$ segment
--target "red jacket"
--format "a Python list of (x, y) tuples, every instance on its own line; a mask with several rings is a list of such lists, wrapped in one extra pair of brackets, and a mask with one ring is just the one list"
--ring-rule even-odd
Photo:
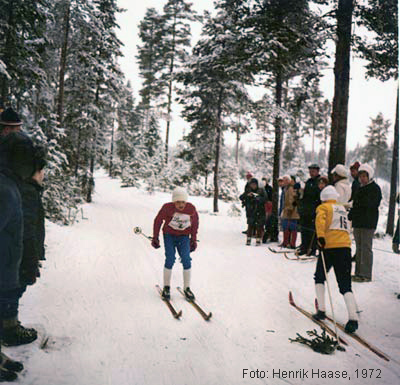
[(163, 233), (175, 235), (191, 235), (191, 239), (196, 240), (199, 222), (199, 218), (195, 206), (190, 203), (186, 203), (184, 210), (178, 210), (173, 202), (171, 202), (163, 205), (161, 209), (154, 220), (153, 231), (153, 238), (158, 239), (161, 226), (164, 221)]

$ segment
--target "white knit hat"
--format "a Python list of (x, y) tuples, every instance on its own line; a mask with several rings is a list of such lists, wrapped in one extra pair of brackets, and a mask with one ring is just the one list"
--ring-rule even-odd
[(370, 165), (366, 164), (361, 164), (361, 165), (358, 170), (358, 174), (359, 173), (363, 171), (368, 173), (369, 179), (370, 180), (372, 180), (374, 176), (374, 170)]
[(320, 197), (321, 201), (333, 200), (337, 200), (339, 196), (338, 192), (336, 190), (333, 186), (326, 186), (321, 192)]
[(331, 170), (331, 174), (336, 173), (338, 176), (343, 177), (347, 177), (347, 171), (346, 167), (342, 164), (338, 164)]
[(188, 195), (185, 189), (180, 187), (178, 187), (174, 189), (172, 195), (172, 202), (181, 201), (187, 202), (188, 198)]

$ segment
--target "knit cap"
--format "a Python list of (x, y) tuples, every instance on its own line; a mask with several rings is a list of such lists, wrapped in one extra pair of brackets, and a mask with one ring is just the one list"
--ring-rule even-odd
[(181, 201), (187, 202), (188, 198), (188, 195), (185, 189), (180, 187), (178, 187), (174, 189), (172, 195), (172, 202)]
[(338, 192), (336, 190), (333, 186), (327, 186), (321, 191), (320, 198), (322, 202), (329, 200), (337, 200), (339, 196)]

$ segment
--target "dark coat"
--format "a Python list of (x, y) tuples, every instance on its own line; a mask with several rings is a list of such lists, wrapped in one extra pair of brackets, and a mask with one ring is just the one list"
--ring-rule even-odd
[(0, 172), (0, 290), (5, 291), (15, 289), (19, 287), (19, 270), (21, 261), (22, 253), (23, 219), (21, 199), (20, 193), (16, 182), (13, 178), (12, 173), (3, 168)]
[(33, 284), (35, 281), (39, 271), (39, 260), (44, 258), (44, 241), (45, 237), (44, 216), (44, 211), (41, 198), (42, 191), (42, 187), (34, 181), (32, 180), (20, 184), (20, 190), (22, 201), (24, 223), (23, 244), (23, 254), (20, 269), (20, 277), (21, 285)]
[(272, 201), (272, 196), (273, 190), (272, 186), (271, 186), (267, 183), (264, 188), (265, 189), (267, 201)]
[(358, 179), (359, 178), (355, 178), (352, 183), (351, 190), (352, 191), (350, 200), (348, 201), (352, 201), (354, 200), (354, 196), (356, 192), (357, 192), (360, 187), (360, 183)]
[(381, 188), (373, 181), (365, 186), (360, 186), (354, 196), (353, 202), (353, 206), (350, 211), (348, 216), (351, 221), (354, 228), (376, 229), (379, 216), (379, 207), (382, 197)]
[(310, 178), (306, 181), (303, 196), (299, 204), (299, 213), (301, 217), (310, 217), (314, 218), (316, 214), (316, 210), (317, 206), (321, 203), (320, 200), (320, 190), (318, 186), (318, 180), (320, 176), (314, 178)]
[(240, 197), (240, 199), (243, 203), (246, 209), (247, 224), (253, 226), (264, 226), (266, 221), (266, 215), (264, 203), (266, 202), (267, 197), (264, 188), (257, 188), (256, 190), (243, 193)]

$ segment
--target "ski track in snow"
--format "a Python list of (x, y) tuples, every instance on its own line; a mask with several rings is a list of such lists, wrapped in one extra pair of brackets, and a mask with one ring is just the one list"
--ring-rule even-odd
[[(266, 247), (244, 246), (245, 236), (240, 233), (245, 227), (245, 218), (232, 218), (226, 215), (229, 205), (222, 203), (220, 215), (210, 215), (212, 200), (193, 196), (191, 200), (200, 210), (199, 247), (193, 255), (192, 287), (203, 309), (214, 313), (207, 323), (174, 287), (182, 285), (182, 267), (178, 260), (174, 268), (171, 292), (174, 306), (184, 312), (181, 320), (175, 320), (155, 290), (155, 283), (162, 284), (163, 248), (154, 250), (143, 236), (133, 234), (133, 226), (139, 226), (151, 236), (153, 219), (163, 203), (170, 201), (170, 193), (149, 194), (134, 188), (119, 188), (119, 183), (99, 171), (96, 180), (96, 192), (93, 203), (84, 206), (85, 219), (68, 228), (47, 223), (47, 258), (38, 283), (27, 291), (21, 302), (20, 317), (24, 325), (37, 327), (40, 338), (30, 345), (4, 349), (12, 358), (23, 360), (25, 367), (18, 383), (34, 385), (122, 385), (319, 384), (400, 384), (400, 305), (394, 294), (399, 291), (400, 257), (395, 255), (375, 251), (374, 282), (367, 284), (355, 283), (353, 287), (360, 310), (360, 334), (397, 361), (386, 362), (345, 336), (350, 345), (344, 353), (338, 352), (330, 356), (323, 356), (302, 345), (290, 343), (288, 339), (318, 327), (288, 304), (288, 291), (292, 289), (296, 303), (313, 312), (315, 262), (287, 261), (283, 255), (271, 253)], [(301, 370), (320, 370), (347, 371), (352, 379), (297, 378), (272, 378), (272, 370)], [(344, 322), (347, 316), (345, 306), (332, 274), (329, 274), (336, 318)], [(355, 378), (355, 369), (380, 369), (382, 379)], [(243, 378), (242, 370), (267, 370), (268, 379)], [(373, 242), (377, 248), (390, 250), (390, 239)], [(39, 348), (45, 334), (49, 336), (47, 346)]]

